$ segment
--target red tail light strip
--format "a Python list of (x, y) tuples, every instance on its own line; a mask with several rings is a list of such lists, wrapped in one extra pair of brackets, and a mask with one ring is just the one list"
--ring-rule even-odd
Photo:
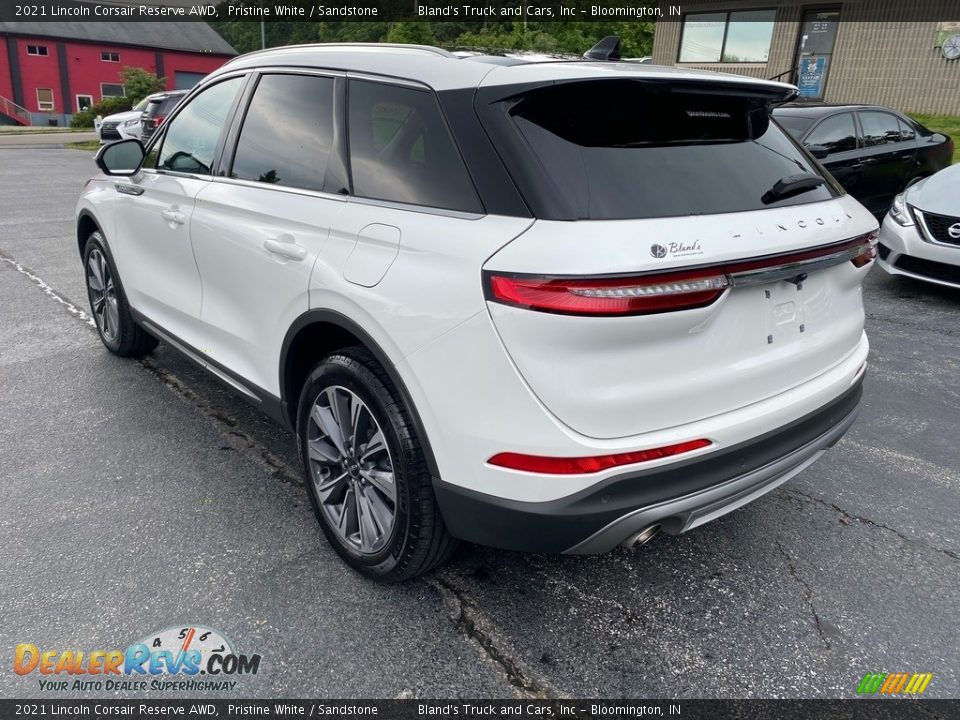
[(802, 251), (688, 270), (675, 270), (662, 273), (648, 273), (630, 277), (598, 277), (594, 278), (512, 275), (487, 272), (485, 292), (489, 301), (550, 313), (589, 316), (618, 316), (650, 314), (703, 307), (714, 303), (728, 287), (769, 283), (850, 261), (857, 267), (862, 267), (876, 256), (876, 232), (852, 240)]
[(678, 444), (640, 451), (599, 456), (566, 458), (534, 456), (508, 452), (495, 455), (488, 460), (488, 464), (520, 471), (545, 474), (588, 474), (600, 472), (616, 466), (647, 462), (693, 451), (711, 445), (710, 440), (698, 439)]

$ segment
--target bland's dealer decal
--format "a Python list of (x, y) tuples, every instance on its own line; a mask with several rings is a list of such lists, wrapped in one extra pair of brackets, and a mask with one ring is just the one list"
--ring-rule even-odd
[(660, 259), (668, 256), (673, 257), (680, 257), (696, 255), (702, 255), (703, 251), (700, 245), (700, 240), (692, 242), (671, 242), (665, 245), (657, 243), (651, 245), (650, 252), (653, 257)]
[(233, 676), (254, 675), (260, 670), (261, 654), (238, 654), (228, 640), (218, 631), (197, 625), (182, 627), (173, 627), (154, 633), (122, 650), (78, 650), (44, 649), (33, 643), (21, 643), (16, 646), (14, 656), (14, 670), (17, 675), (26, 676), (38, 675), (39, 689), (43, 691), (116, 691), (177, 690), (192, 691), (215, 690), (234, 690), (238, 683)]

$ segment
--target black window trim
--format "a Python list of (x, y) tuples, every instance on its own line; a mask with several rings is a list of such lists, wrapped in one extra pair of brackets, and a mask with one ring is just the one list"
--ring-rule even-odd
[(806, 144), (815, 131), (826, 121), (844, 115), (851, 115), (852, 117), (856, 147), (852, 150), (842, 151), (845, 152), (852, 152), (863, 148), (863, 139), (858, 117), (855, 110), (851, 109), (828, 114), (815, 121), (815, 122), (803, 137), (802, 143)]
[[(699, 10), (686, 12), (681, 15), (681, 31), (676, 54), (676, 63), (686, 66), (707, 64), (714, 65), (765, 65), (769, 63), (769, 47), (768, 51), (768, 59), (764, 61), (724, 61), (723, 57), (726, 47), (730, 22), (730, 14), (738, 12), (749, 12), (774, 11), (774, 31), (776, 30), (777, 6), (768, 6), (766, 7), (759, 7), (720, 9), (714, 11), (706, 10)], [(720, 51), (720, 59), (716, 61), (680, 61), (688, 16), (703, 15), (725, 15), (723, 36)], [(773, 39), (771, 34), (771, 47)]]
[(224, 124), (219, 136), (211, 165), (211, 174), (190, 173), (158, 168), (141, 168), (142, 172), (188, 178), (208, 180), (216, 179), (215, 173), (219, 163), (227, 133), (235, 121), (240, 99), (244, 97), (250, 82), (251, 70), (243, 69), (219, 75), (210, 82), (195, 87), (179, 101), (159, 132), (155, 132), (148, 142), (145, 148), (145, 158), (156, 147), (158, 160), (161, 152), (167, 129), (178, 115), (193, 99), (204, 91), (222, 82), (240, 77), (244, 79), (244, 83), (234, 99), (232, 106), (228, 111)]

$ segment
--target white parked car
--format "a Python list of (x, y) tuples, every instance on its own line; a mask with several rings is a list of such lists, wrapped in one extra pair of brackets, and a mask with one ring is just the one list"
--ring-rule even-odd
[(102, 119), (96, 129), (99, 135), (101, 145), (125, 139), (139, 139), (141, 130), (141, 116), (149, 101), (153, 96), (149, 96), (136, 104), (131, 110), (109, 115)]
[(960, 163), (944, 169), (918, 182), (896, 197), (881, 226), (879, 252), (879, 265), (891, 275), (902, 275), (945, 286), (960, 288)]
[(458, 539), (531, 552), (595, 553), (645, 542), (659, 530), (679, 534), (752, 501), (800, 472), (840, 438), (856, 416), (868, 353), (860, 286), (875, 254), (877, 222), (769, 118), (770, 105), (795, 97), (794, 86), (742, 77), (615, 61), (543, 62), (452, 55), (432, 47), (327, 45), (277, 48), (236, 58), (208, 77), (175, 109), (145, 150), (132, 140), (106, 147), (96, 157), (102, 172), (84, 188), (77, 210), (77, 238), (99, 336), (110, 352), (140, 356), (164, 340), (296, 433), (315, 514), (330, 542), (348, 563), (370, 577), (394, 581), (420, 574), (447, 558)]

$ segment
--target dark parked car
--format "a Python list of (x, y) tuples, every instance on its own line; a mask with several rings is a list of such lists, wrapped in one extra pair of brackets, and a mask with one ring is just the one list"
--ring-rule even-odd
[(158, 94), (151, 97), (141, 116), (141, 142), (146, 143), (152, 136), (155, 131), (159, 128), (170, 113), (189, 91), (185, 90), (178, 90)]
[(905, 115), (889, 108), (875, 106), (792, 103), (776, 108), (773, 114), (778, 123), (811, 151), (851, 195), (877, 216), (882, 216), (888, 210), (895, 195), (920, 178), (929, 176), (951, 164), (954, 147), (953, 140), (947, 135), (931, 131)]

